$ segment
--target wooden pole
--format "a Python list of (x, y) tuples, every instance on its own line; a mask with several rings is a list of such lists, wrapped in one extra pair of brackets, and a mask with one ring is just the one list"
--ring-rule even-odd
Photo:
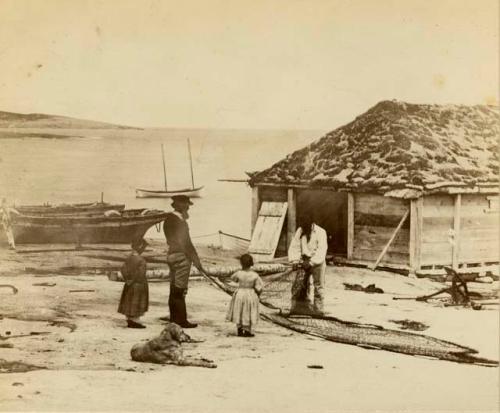
[(353, 256), (354, 242), (354, 195), (350, 191), (347, 195), (347, 260), (351, 260)]
[(374, 270), (376, 269), (382, 258), (383, 258), (392, 242), (393, 242), (397, 234), (401, 228), (403, 224), (407, 218), (411, 210), (407, 210), (396, 228), (391, 236), (391, 237), (387, 243), (373, 266), (371, 266), (371, 269)]
[(455, 271), (458, 270), (459, 263), (460, 243), (460, 222), (461, 216), (460, 218), (461, 212), (460, 214), (461, 208), (461, 194), (456, 194), (454, 202), (454, 220), (453, 224), (454, 236), (454, 241), (452, 245), (452, 267)]
[(409, 253), (410, 275), (416, 275), (416, 272), (420, 269), (421, 251), (423, 215), (422, 213), (423, 205), (423, 199), (421, 196), (420, 198), (411, 200), (410, 209), (410, 228)]
[(288, 188), (288, 192), (287, 195), (288, 199), (287, 222), (287, 250), (296, 232), (296, 194), (294, 188)]
[(164, 149), (163, 144), (161, 145), (162, 159), (163, 165), (164, 179), (164, 183), (165, 191), (167, 191), (167, 183), (166, 168), (165, 164)]
[(103, 202), (103, 192), (101, 192), (101, 205)]
[(189, 137), (187, 140), (188, 144), (188, 148), (190, 164), (191, 175), (192, 185), (192, 189), (196, 188), (195, 187), (194, 180), (194, 176), (192, 162), (191, 147)]

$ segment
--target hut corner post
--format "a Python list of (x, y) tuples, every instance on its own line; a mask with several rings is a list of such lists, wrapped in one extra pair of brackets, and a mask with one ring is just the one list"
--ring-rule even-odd
[(348, 224), (347, 233), (347, 260), (351, 260), (353, 256), (354, 240), (354, 196), (352, 192), (348, 192), (347, 197), (347, 226)]
[(258, 216), (260, 206), (259, 187), (255, 185), (252, 189), (252, 201), (251, 222), (251, 235), (253, 235), (253, 233), (256, 223)]
[(454, 210), (453, 233), (452, 256), (452, 266), (454, 270), (458, 270), (459, 264), (460, 242), (460, 229), (461, 211), (460, 213), (461, 207), (461, 194), (456, 194), (454, 201)]
[(296, 194), (294, 188), (288, 188), (287, 193), (288, 208), (287, 211), (287, 250), (295, 234), (297, 225), (296, 202)]
[(420, 268), (422, 235), (423, 213), (423, 197), (410, 200), (410, 227), (409, 250), (409, 268), (410, 266), (409, 275), (414, 277)]

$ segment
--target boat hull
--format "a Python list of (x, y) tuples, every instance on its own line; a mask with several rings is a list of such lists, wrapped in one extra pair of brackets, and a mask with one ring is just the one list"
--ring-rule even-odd
[(49, 217), (25, 216), (21, 215), (13, 216), (12, 221), (12, 228), (15, 244), (34, 244), (67, 243), (81, 244), (86, 243), (94, 244), (105, 243), (130, 243), (135, 239), (143, 237), (149, 228), (162, 222), (166, 218), (166, 213), (162, 212), (143, 215), (136, 211), (132, 214), (125, 210), (122, 216), (104, 217), (79, 217), (73, 216), (65, 217), (59, 216)]
[(180, 195), (184, 195), (195, 198), (197, 197), (201, 197), (201, 193), (203, 186), (197, 188), (191, 189), (187, 189), (175, 191), (166, 191), (154, 190), (140, 189), (136, 189), (136, 198), (170, 198), (174, 196)]
[(125, 205), (121, 204), (95, 203), (84, 203), (82, 204), (72, 204), (50, 205), (27, 205), (15, 206), (14, 209), (21, 214), (26, 215), (98, 215), (110, 210), (122, 211), (125, 209)]

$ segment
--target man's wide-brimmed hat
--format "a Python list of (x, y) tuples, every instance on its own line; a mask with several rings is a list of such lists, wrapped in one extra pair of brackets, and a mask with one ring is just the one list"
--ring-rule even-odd
[(193, 205), (193, 204), (188, 196), (184, 195), (176, 195), (171, 197), (172, 201), (176, 204), (184, 204)]

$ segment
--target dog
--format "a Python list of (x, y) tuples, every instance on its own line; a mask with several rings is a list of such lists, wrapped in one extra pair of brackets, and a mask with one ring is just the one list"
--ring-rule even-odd
[(144, 343), (135, 344), (131, 350), (131, 359), (138, 362), (146, 362), (160, 364), (172, 364), (180, 366), (194, 366), (210, 368), (215, 368), (218, 366), (211, 360), (200, 358), (193, 358), (184, 356), (181, 343), (186, 342), (197, 342), (184, 332), (180, 326), (174, 323), (168, 323), (160, 335)]

